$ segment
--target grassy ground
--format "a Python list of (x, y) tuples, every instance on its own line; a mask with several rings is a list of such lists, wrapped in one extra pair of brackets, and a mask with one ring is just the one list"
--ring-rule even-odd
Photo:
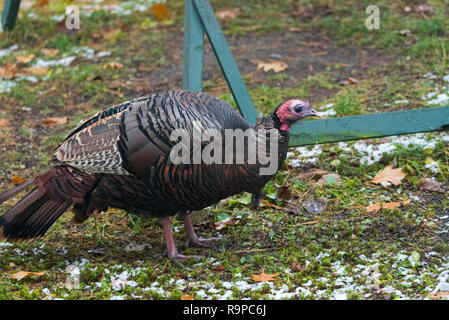
[[(266, 187), (264, 201), (257, 211), (250, 211), (248, 194), (238, 195), (203, 213), (195, 228), (203, 236), (222, 236), (227, 239), (211, 250), (183, 249), (184, 231), (180, 222), (173, 221), (178, 248), (189, 254), (204, 254), (204, 259), (188, 261), (183, 267), (175, 264), (162, 255), (165, 245), (158, 220), (145, 220), (114, 209), (80, 225), (70, 225), (71, 212), (58, 220), (43, 239), (30, 243), (0, 243), (0, 299), (178, 299), (183, 295), (193, 295), (194, 299), (352, 299), (445, 298), (448, 292), (449, 215), (447, 193), (427, 190), (420, 184), (424, 178), (435, 178), (444, 192), (448, 186), (448, 137), (439, 133), (407, 137), (407, 141), (392, 138), (291, 149), (286, 165)], [(421, 9), (402, 1), (376, 1), (380, 11), (380, 30), (367, 30), (365, 25), (367, 1), (228, 1), (216, 0), (211, 2), (216, 11), (236, 14), (235, 18), (220, 21), (254, 102), (260, 112), (267, 112), (290, 97), (309, 99), (319, 110), (335, 116), (416, 108), (449, 104), (445, 97), (448, 93), (449, 10), (448, 1), (431, 1), (432, 10)], [(89, 1), (81, 1), (81, 30), (69, 33), (57, 19), (71, 1), (51, 1), (51, 5), (25, 8), (31, 4), (24, 1), (15, 31), (0, 34), (0, 50), (19, 47), (0, 56), (0, 67), (16, 65), (19, 70), (15, 79), (0, 81), (0, 191), (13, 187), (15, 182), (31, 178), (48, 167), (52, 151), (68, 130), (81, 119), (107, 106), (154, 91), (181, 88), (183, 1), (168, 1), (172, 14), (159, 22), (148, 6), (142, 8), (136, 0), (127, 2), (118, 10), (118, 3), (104, 0), (100, 5), (113, 4), (87, 14)], [(206, 49), (204, 90), (233, 102), (208, 44)], [(394, 164), (407, 174), (401, 185), (386, 187), (369, 182), (386, 164)], [(370, 213), (366, 209), (371, 203), (411, 200), (407, 206)], [(313, 215), (303, 208), (303, 202), (318, 198), (327, 198), (327, 209)], [(285, 62), (289, 67), (279, 73), (256, 70), (259, 61)], [(80, 286), (71, 290), (67, 287), (68, 265), (80, 270)], [(322, 184), (310, 173), (317, 169), (338, 174), (342, 181), (329, 180)], [(250, 276), (263, 271), (268, 274), (280, 273), (273, 282), (254, 282)], [(17, 280), (10, 274), (17, 270), (46, 273)], [(41, 61), (60, 61), (60, 65), (48, 66), (19, 76), (24, 69), (43, 65)], [(233, 223), (218, 231), (213, 224), (233, 217)], [(32, 61), (18, 64), (17, 57), (34, 54)], [(69, 66), (62, 65), (61, 59), (75, 57)], [(58, 49), (52, 58), (43, 48)], [(1, 207), (5, 210), (19, 199), (13, 199)]]

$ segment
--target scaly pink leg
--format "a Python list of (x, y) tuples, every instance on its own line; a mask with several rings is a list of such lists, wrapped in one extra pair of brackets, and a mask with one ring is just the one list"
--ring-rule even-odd
[(195, 258), (200, 258), (200, 256), (189, 256), (183, 255), (178, 253), (174, 242), (172, 230), (171, 228), (170, 217), (166, 217), (162, 219), (162, 223), (164, 232), (164, 235), (167, 247), (169, 260), (170, 259), (179, 261), (186, 260), (192, 257)]
[(189, 215), (186, 215), (184, 219), (184, 224), (185, 230), (187, 234), (186, 247), (189, 247), (190, 245), (191, 244), (195, 246), (202, 247), (209, 247), (211, 246), (213, 241), (222, 240), (224, 239), (222, 238), (201, 238), (197, 237), (196, 233), (195, 232), (191, 221)]

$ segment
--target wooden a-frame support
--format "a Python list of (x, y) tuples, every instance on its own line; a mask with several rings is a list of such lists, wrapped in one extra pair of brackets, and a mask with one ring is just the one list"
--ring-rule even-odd
[[(444, 107), (420, 109), (334, 118), (298, 122), (292, 126), (290, 142), (290, 146), (296, 146), (352, 140), (377, 137), (423, 132), (449, 130), (449, 106)], [(202, 77), (204, 46), (204, 32), (206, 33), (239, 109), (241, 113), (251, 124), (255, 123), (257, 114), (222, 31), (211, 6), (209, 0), (185, 0), (184, 50), (183, 63), (183, 88), (202, 91)], [(21, 0), (5, 0), (1, 23), (3, 30), (12, 30), (15, 24)]]
[[(290, 146), (297, 146), (379, 137), (423, 132), (449, 130), (449, 106), (445, 107), (430, 108), (371, 114), (305, 121), (295, 123), (291, 129)], [(239, 109), (242, 114), (252, 125), (256, 122), (256, 112), (221, 29), (210, 4), (209, 0), (185, 0), (184, 52), (183, 71), (183, 88), (202, 91), (203, 48), (204, 44), (204, 31), (206, 33)]]

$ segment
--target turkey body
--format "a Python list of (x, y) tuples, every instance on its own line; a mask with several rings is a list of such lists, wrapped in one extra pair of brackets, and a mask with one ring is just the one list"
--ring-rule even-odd
[(258, 191), (270, 177), (258, 182), (255, 181), (256, 169), (248, 165), (226, 164), (173, 164), (170, 160), (170, 151), (177, 142), (169, 138), (174, 129), (183, 129), (188, 133), (193, 134), (193, 122), (205, 129), (213, 129), (221, 132), (227, 129), (240, 129), (245, 130), (251, 127), (229, 104), (208, 94), (191, 91), (170, 91), (146, 96), (108, 109), (89, 119), (69, 134), (56, 151), (53, 163), (60, 166), (67, 165), (83, 172), (95, 173), (95, 187), (83, 204), (75, 206), (79, 209), (78, 221), (88, 217), (93, 210), (105, 211), (108, 206), (123, 209), (140, 215), (156, 217), (172, 216), (181, 211), (199, 210), (227, 197), (244, 191), (253, 192)]
[[(55, 151), (52, 162), (55, 167), (31, 181), (0, 196), (0, 203), (32, 185), (34, 189), (15, 206), (0, 218), (0, 237), (12, 240), (34, 238), (43, 235), (59, 216), (73, 205), (74, 221), (80, 223), (96, 213), (105, 211), (110, 207), (118, 208), (143, 216), (164, 218), (164, 228), (170, 258), (180, 257), (174, 248), (170, 225), (166, 218), (179, 212), (183, 213), (201, 209), (229, 196), (245, 191), (257, 194), (272, 176), (260, 176), (258, 164), (204, 164), (174, 164), (170, 159), (170, 152), (177, 142), (169, 138), (174, 130), (183, 129), (188, 135), (193, 133), (195, 124), (203, 130), (212, 130), (223, 132), (227, 129), (247, 130), (252, 127), (229, 104), (211, 95), (192, 91), (173, 90), (149, 95), (111, 107), (83, 121), (79, 126), (72, 130)], [(288, 142), (288, 132), (281, 132), (279, 136), (279, 166), (284, 161)], [(186, 229), (192, 241), (201, 244), (193, 231), (190, 220), (186, 218)], [(279, 126), (277, 117), (269, 117), (261, 126), (269, 128)]]

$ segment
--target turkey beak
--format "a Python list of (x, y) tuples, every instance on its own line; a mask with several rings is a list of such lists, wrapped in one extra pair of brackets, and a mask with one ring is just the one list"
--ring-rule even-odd
[(312, 109), (307, 110), (305, 114), (304, 113), (304, 117), (320, 117), (320, 116), (315, 110), (311, 108)]

